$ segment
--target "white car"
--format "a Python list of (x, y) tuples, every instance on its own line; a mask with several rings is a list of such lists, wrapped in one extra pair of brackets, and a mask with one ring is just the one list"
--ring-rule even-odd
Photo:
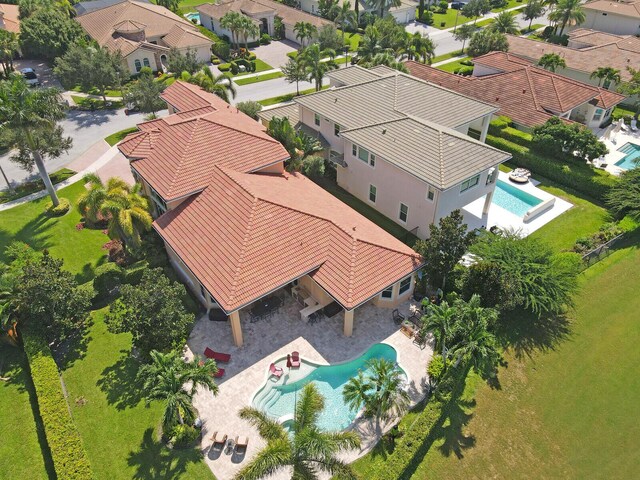
[(36, 86), (40, 85), (40, 82), (38, 77), (33, 68), (25, 68), (20, 71), (22, 75), (26, 81), (29, 86)]

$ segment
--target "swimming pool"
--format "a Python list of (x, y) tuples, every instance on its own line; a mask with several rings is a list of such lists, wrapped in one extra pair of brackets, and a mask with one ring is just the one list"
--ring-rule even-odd
[(200, 25), (200, 14), (197, 12), (193, 13), (189, 13), (184, 15), (186, 18), (186, 19), (192, 22), (195, 20), (195, 23), (199, 25)]
[(640, 146), (630, 142), (629, 142), (624, 145), (617, 150), (627, 155), (614, 164), (625, 170), (629, 170), (639, 166), (640, 158)]
[(497, 180), (496, 186), (492, 201), (492, 203), (522, 218), (529, 209), (540, 204), (543, 200), (501, 180)]
[(394, 362), (398, 359), (396, 349), (387, 344), (378, 343), (371, 346), (363, 355), (349, 362), (325, 366), (319, 366), (315, 368), (305, 377), (291, 383), (281, 384), (275, 384), (269, 380), (265, 386), (256, 394), (252, 402), (254, 407), (266, 412), (270, 417), (277, 419), (293, 414), (298, 393), (307, 384), (313, 382), (325, 400), (325, 408), (319, 417), (318, 424), (320, 428), (326, 431), (336, 431), (346, 429), (354, 420), (357, 413), (349, 409), (343, 401), (343, 388), (350, 378), (357, 375), (360, 369), (367, 375), (366, 362), (373, 358), (383, 358)]

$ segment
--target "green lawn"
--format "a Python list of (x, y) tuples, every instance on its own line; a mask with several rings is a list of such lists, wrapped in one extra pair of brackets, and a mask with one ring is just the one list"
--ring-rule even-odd
[(179, 5), (179, 6), (185, 13), (191, 11), (195, 11), (195, 6), (200, 5), (204, 3), (208, 3), (203, 0), (180, 0)]
[[(348, 42), (350, 46), (349, 51), (353, 52), (358, 50), (359, 44), (361, 37), (358, 33), (352, 33), (346, 32), (345, 35), (345, 43)], [(337, 31), (340, 32), (340, 30)]]
[[(296, 97), (296, 93), (291, 93), (265, 99), (258, 101), (261, 105), (266, 106), (274, 105), (279, 103), (288, 102), (292, 100)], [(315, 87), (310, 89), (300, 91), (300, 95), (310, 94), (315, 92)], [(322, 90), (329, 88), (329, 85), (323, 85)]]
[(489, 25), (495, 21), (495, 19), (493, 18), (486, 18), (488, 19), (480, 20), (476, 23), (477, 28), (478, 27), (485, 27)]
[(618, 120), (620, 118), (627, 117), (631, 117), (635, 115), (636, 113), (634, 111), (624, 107), (618, 105), (614, 109), (612, 113), (612, 117), (614, 120)]
[[(27, 370), (27, 363), (23, 351), (0, 342), (0, 377), (7, 377), (6, 381), (0, 380), (0, 409), (3, 413), (0, 425), (0, 477), (10, 479), (46, 480), (51, 477), (47, 474), (40, 441), (33, 414), (31, 402), (35, 395), (30, 377)], [(48, 456), (48, 464), (49, 472), (53, 472), (52, 463)], [(47, 448), (45, 441), (43, 445)]]
[(456, 51), (452, 52), (437, 56), (432, 59), (432, 64), (435, 63), (450, 59), (451, 58), (461, 55), (461, 51)]
[(251, 84), (283, 77), (285, 75), (281, 72), (273, 72), (265, 74), (247, 78), (234, 78), (234, 83), (239, 86)]
[(468, 22), (473, 20), (459, 13), (459, 10), (452, 9), (448, 9), (445, 14), (435, 13), (433, 15), (433, 24), (430, 26), (440, 29), (445, 29), (454, 27), (456, 24), (456, 16), (458, 16), (457, 24), (460, 25)]
[[(82, 92), (95, 95), (100, 95), (99, 91), (95, 87), (87, 90), (83, 90), (81, 86), (77, 86), (70, 90), (76, 92)], [(122, 91), (114, 89), (107, 89), (104, 94), (108, 97), (122, 97)]]
[(75, 95), (71, 95), (73, 102), (79, 107), (85, 109), (104, 110), (108, 110), (119, 109), (124, 107), (123, 101), (107, 101), (107, 104), (101, 99), (94, 98), (90, 97), (86, 97)]
[(130, 334), (109, 334), (103, 321), (104, 309), (93, 313), (94, 322), (89, 332), (91, 339), (85, 357), (64, 371), (63, 376), (69, 395), (73, 417), (82, 436), (95, 476), (100, 479), (129, 479), (133, 478), (150, 479), (158, 478), (187, 479), (213, 479), (211, 471), (203, 461), (199, 449), (168, 450), (158, 441), (158, 427), (162, 414), (161, 403), (155, 402), (148, 408), (138, 394), (139, 386), (135, 383), (136, 363), (128, 354), (131, 347)]
[(274, 69), (275, 68), (265, 62), (258, 58), (257, 57), (255, 61), (256, 63), (256, 71), (254, 72), (242, 72), (232, 77), (235, 78), (240, 77), (254, 73), (257, 73)]
[(473, 58), (469, 57), (465, 57), (453, 62), (451, 62), (435, 67), (441, 70), (449, 72), (453, 72), (457, 69), (466, 66), (461, 64), (461, 62), (466, 60), (470, 60)]
[[(14, 192), (7, 189), (0, 191), (0, 203), (4, 203), (21, 198), (44, 189), (44, 184), (41, 179), (38, 178), (37, 180), (26, 182), (19, 185), (14, 188)], [(54, 185), (63, 181), (74, 175), (76, 172), (67, 168), (63, 168), (50, 174), (50, 179)]]
[(113, 146), (125, 138), (129, 134), (138, 131), (138, 127), (132, 127), (117, 132), (112, 134), (108, 136), (104, 139), (110, 146)]

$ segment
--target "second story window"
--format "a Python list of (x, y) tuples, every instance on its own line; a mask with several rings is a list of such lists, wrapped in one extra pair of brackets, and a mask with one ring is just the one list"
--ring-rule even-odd
[(320, 118), (319, 114), (314, 114), (314, 123), (316, 126), (320, 126)]
[(143, 60), (143, 63), (145, 67), (149, 67), (150, 69), (150, 64), (149, 59), (145, 57)]
[(462, 193), (478, 185), (479, 181), (480, 175), (476, 175), (462, 182), (461, 187), (460, 193)]
[(376, 160), (376, 156), (374, 154), (370, 154), (369, 163), (372, 167), (375, 167)]
[(340, 128), (341, 128), (339, 124), (338, 123), (334, 123), (334, 136), (339, 137), (340, 132)]
[(404, 223), (406, 223), (408, 218), (408, 206), (402, 203), (400, 203), (399, 216), (400, 221)]
[(373, 203), (377, 202), (376, 201), (377, 195), (377, 187), (374, 185), (370, 185), (369, 188), (369, 200)]
[(352, 144), (352, 154), (353, 156), (357, 156), (357, 146), (354, 144)]
[(429, 184), (427, 194), (426, 196), (429, 201), (433, 201), (435, 197), (435, 189), (431, 186)]
[(154, 202), (158, 211), (159, 215), (161, 215), (167, 211), (168, 209), (166, 203), (162, 197), (151, 187), (150, 186), (151, 194), (151, 198)]

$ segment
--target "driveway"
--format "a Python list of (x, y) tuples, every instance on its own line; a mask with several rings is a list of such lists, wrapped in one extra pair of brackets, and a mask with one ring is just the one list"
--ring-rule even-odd
[(268, 45), (261, 45), (255, 48), (250, 49), (251, 52), (255, 53), (258, 58), (275, 68), (279, 68), (286, 64), (289, 59), (286, 54), (297, 50), (297, 44), (288, 40), (281, 40), (279, 41), (273, 41)]
[(62, 89), (62, 87), (58, 80), (54, 77), (52, 69), (47, 63), (42, 60), (24, 59), (20, 59), (13, 62), (17, 72), (18, 71), (24, 68), (33, 68), (38, 76), (42, 86), (47, 87), (54, 87)]

